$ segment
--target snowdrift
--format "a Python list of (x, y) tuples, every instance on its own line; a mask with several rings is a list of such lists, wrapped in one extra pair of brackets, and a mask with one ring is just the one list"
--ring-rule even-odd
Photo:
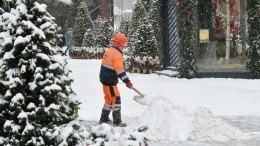
[(226, 123), (220, 118), (216, 116), (207, 109), (205, 108), (198, 108), (193, 111), (190, 111), (181, 106), (175, 105), (170, 101), (165, 98), (161, 97), (151, 97), (144, 99), (149, 106), (146, 111), (129, 126), (129, 128), (137, 129), (139, 127), (144, 125), (149, 127), (146, 133), (148, 138), (154, 141), (188, 141), (186, 140), (203, 142), (222, 141), (226, 141), (244, 139), (248, 139), (251, 137), (250, 133), (246, 133), (241, 131), (234, 127)]

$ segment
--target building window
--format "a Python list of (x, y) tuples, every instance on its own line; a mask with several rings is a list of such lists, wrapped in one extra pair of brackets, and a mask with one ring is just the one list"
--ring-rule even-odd
[(246, 70), (246, 48), (243, 48), (241, 44), (240, 32), (240, 1), (230, 1), (229, 8), (225, 1), (221, 0), (212, 0), (212, 4), (207, 1), (207, 3), (203, 2), (205, 0), (199, 0), (198, 8), (199, 16), (199, 28), (198, 32), (199, 42), (199, 46), (195, 52), (197, 63), (198, 70)]

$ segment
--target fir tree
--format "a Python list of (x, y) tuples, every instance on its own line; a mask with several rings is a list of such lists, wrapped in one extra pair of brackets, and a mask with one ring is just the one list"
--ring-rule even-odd
[(143, 24), (143, 19), (144, 19), (146, 14), (146, 10), (143, 4), (140, 0), (137, 0), (137, 1), (134, 7), (133, 12), (131, 23), (129, 31), (129, 35), (127, 36), (129, 36), (128, 41), (130, 46), (132, 46), (132, 42), (133, 44), (136, 40), (137, 41), (135, 37), (136, 35), (136, 31), (138, 28), (139, 27)]
[(5, 2), (2, 0), (0, 2), (0, 58), (2, 58), (2, 45), (5, 34), (4, 36), (5, 31), (4, 33), (4, 27), (6, 26), (5, 21), (2, 15), (3, 14), (5, 13), (4, 6), (5, 8)]
[(133, 43), (133, 45), (134, 49), (132, 51), (133, 63), (132, 63), (134, 67), (145, 68), (150, 69), (154, 69), (158, 66), (155, 65), (158, 65), (158, 61), (157, 58), (159, 57), (158, 52), (158, 47), (156, 38), (154, 34), (154, 31), (151, 25), (149, 20), (146, 18), (144, 18), (144, 22), (137, 30), (136, 37), (137, 41)]
[(249, 23), (248, 32), (248, 42), (249, 46), (248, 55), (247, 65), (251, 73), (254, 78), (260, 78), (260, 35), (259, 31), (260, 23), (260, 1), (258, 0), (250, 0), (247, 2), (248, 20), (248, 25)]
[(95, 45), (95, 35), (93, 30), (92, 29), (88, 29), (84, 35), (84, 37), (82, 46), (89, 47), (94, 47)]
[(153, 0), (141, 0), (140, 1), (144, 6), (147, 12), (148, 11), (149, 11), (151, 4), (152, 1), (155, 1)]
[(196, 8), (197, 3), (196, 0), (182, 0), (184, 1), (180, 1), (179, 8), (179, 32), (180, 42), (179, 46), (180, 50), (180, 61), (181, 63), (179, 69), (180, 77), (183, 78), (192, 78), (195, 76), (196, 68), (195, 63), (194, 52), (196, 45), (196, 29), (197, 23), (196, 25), (197, 7)]
[(0, 14), (4, 14), (2, 13), (10, 11), (10, 9), (14, 4), (16, 2), (9, 0), (0, 0)]
[(75, 20), (77, 13), (77, 8), (79, 4), (79, 2), (82, 0), (71, 0), (72, 3), (71, 3), (68, 14), (67, 19), (67, 21), (65, 27), (66, 31), (68, 28), (73, 28)]
[(120, 26), (118, 30), (119, 32), (123, 33), (127, 36), (128, 35), (129, 27), (129, 22), (125, 21), (122, 21), (120, 24)]
[(154, 30), (154, 34), (156, 38), (158, 46), (159, 53), (160, 59), (161, 61), (159, 62), (164, 62), (165, 58), (164, 57), (164, 51), (162, 45), (162, 30), (163, 26), (162, 28), (161, 16), (162, 18), (161, 13), (161, 9), (162, 5), (161, 1), (157, 0), (153, 0), (150, 5), (151, 5), (149, 11), (148, 16), (147, 14), (148, 20), (150, 20), (151, 25)]
[(87, 3), (85, 0), (82, 0), (80, 4), (78, 5), (77, 12), (73, 29), (73, 41), (74, 46), (81, 46), (82, 44), (83, 39), (81, 38), (84, 38), (84, 34), (87, 30), (87, 29), (91, 28), (91, 22), (90, 15), (88, 10)]
[[(0, 15), (1, 15), (6, 11), (4, 10), (6, 6), (6, 1), (4, 0), (0, 0)], [(2, 20), (1, 19), (1, 21), (2, 21)]]
[(12, 17), (8, 14), (10, 13), (5, 13), (10, 11), (10, 6), (12, 6), (14, 2), (13, 1), (1, 0), (0, 1), (0, 58), (4, 57), (3, 56), (2, 47), (3, 42), (4, 44), (4, 38), (10, 34), (7, 31), (7, 29), (8, 23), (9, 25), (12, 20)]
[(112, 38), (112, 37), (114, 33), (113, 28), (109, 22), (108, 20), (102, 20), (100, 19), (98, 23), (99, 25), (99, 30), (97, 34), (98, 34), (97, 37), (97, 45), (100, 47), (108, 47)]
[(77, 117), (78, 101), (74, 100), (74, 93), (71, 87), (72, 79), (68, 76), (70, 72), (67, 67), (67, 63), (57, 51), (55, 47), (56, 27), (58, 26), (52, 21), (54, 20), (46, 10), (46, 5), (40, 4), (35, 0), (13, 0), (14, 4), (9, 14), (12, 19), (6, 31), (9, 34), (4, 38), (4, 42), (2, 47), (3, 51), (3, 57), (0, 61), (0, 128), (0, 145), (26, 146), (39, 145), (37, 146), (54, 145), (84, 145), (87, 137), (84, 127), (74, 120)]
[(151, 7), (150, 7), (148, 15), (147, 15), (149, 20), (150, 20), (152, 26), (154, 30), (154, 32), (156, 35), (157, 40), (159, 40), (161, 34), (160, 33), (160, 29), (159, 20), (158, 20), (160, 17), (160, 8), (161, 8), (159, 0), (153, 0), (151, 3)]
[(138, 26), (141, 26), (139, 25), (143, 24), (143, 20), (146, 14), (146, 9), (144, 7), (143, 3), (140, 2), (142, 1), (138, 0), (135, 5), (133, 11), (132, 19), (131, 24), (131, 28), (133, 32)]

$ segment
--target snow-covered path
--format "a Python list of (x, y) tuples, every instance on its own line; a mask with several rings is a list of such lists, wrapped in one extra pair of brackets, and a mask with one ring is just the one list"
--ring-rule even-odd
[[(137, 103), (132, 99), (136, 93), (126, 88), (122, 81), (118, 84), (122, 99), (122, 110), (123, 120), (129, 124), (128, 129), (138, 125), (146, 124), (150, 126), (150, 133), (155, 133), (155, 136), (149, 136), (157, 142), (153, 145), (158, 145), (158, 141), (165, 140), (163, 136), (170, 135), (165, 144), (176, 143), (176, 145), (195, 145), (203, 142), (203, 144), (236, 144), (255, 143), (259, 144), (260, 133), (256, 133), (252, 139), (248, 140), (240, 140), (248, 137), (248, 133), (253, 131), (243, 131), (243, 128), (239, 127), (239, 122), (244, 121), (249, 116), (257, 118), (260, 114), (260, 88), (259, 90), (260, 80), (228, 79), (192, 79), (192, 80), (172, 78), (164, 76), (160, 76), (153, 74), (148, 75), (136, 74), (127, 73), (135, 87), (145, 94), (148, 101), (154, 106), (144, 106)], [(72, 77), (75, 81), (73, 84), (73, 88), (77, 94), (77, 97), (82, 103), (79, 113), (80, 118), (89, 121), (98, 121), (103, 104), (103, 95), (101, 85), (98, 78), (100, 66), (100, 60), (76, 60), (68, 59), (69, 65), (72, 70)], [(213, 126), (211, 132), (206, 126), (202, 126), (206, 123)], [(244, 117), (239, 120), (235, 120), (229, 117)], [(211, 122), (205, 118), (204, 114), (211, 118)], [(257, 128), (258, 124), (255, 123), (250, 125)], [(222, 116), (228, 117), (226, 119), (218, 118)], [(199, 132), (206, 130), (203, 134)], [(187, 139), (194, 139), (188, 142)], [(237, 141), (230, 141), (231, 139)]]
[(196, 146), (259, 146), (260, 144), (260, 125), (259, 120), (260, 122), (260, 116), (224, 116), (226, 117), (221, 117), (224, 121), (233, 126), (243, 131), (250, 132), (252, 132), (256, 134), (253, 138), (246, 140), (225, 141), (223, 142), (196, 142), (192, 141), (180, 142), (151, 142), (152, 146)]

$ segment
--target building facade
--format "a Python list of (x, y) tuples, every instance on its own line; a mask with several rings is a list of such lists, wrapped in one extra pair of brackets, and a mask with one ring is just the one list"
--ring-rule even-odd
[[(240, 0), (232, 0), (227, 5), (226, 0), (212, 0), (208, 1), (202, 0), (198, 0), (197, 7), (198, 14), (197, 19), (197, 41), (196, 39), (198, 45), (194, 48), (198, 77), (202, 76), (211, 77), (227, 77), (231, 76), (238, 77), (249, 77), (246, 65), (246, 51), (247, 49), (245, 43), (246, 39), (245, 35), (246, 23), (243, 21), (246, 21), (245, 6), (241, 6)], [(179, 45), (178, 28), (183, 26), (178, 26), (178, 6), (179, 0), (165, 0), (162, 5), (164, 12), (164, 34), (165, 32), (164, 42), (166, 62), (166, 66), (178, 66), (180, 62), (179, 57)]]
[[(227, 74), (233, 74), (233, 76), (247, 75), (249, 71), (246, 66), (246, 58), (247, 60), (246, 51), (247, 51), (246, 44), (246, 28), (247, 30), (246, 21), (246, 2), (239, 0), (230, 0), (229, 5), (226, 4), (226, 0), (211, 0), (207, 1), (203, 0), (198, 0), (197, 7), (198, 14), (197, 19), (197, 45), (194, 49), (198, 76), (210, 76), (214, 77), (219, 76), (223, 77)], [(163, 45), (165, 62), (165, 67), (177, 66), (180, 64), (179, 47), (179, 34), (178, 17), (178, 4), (182, 0), (162, 0)], [(131, 21), (132, 17), (132, 11), (135, 0), (128, 1), (126, 0), (97, 0), (95, 1), (89, 2), (89, 9), (92, 19), (95, 19), (99, 17), (108, 19), (113, 23), (115, 27), (119, 27), (121, 21)], [(65, 28), (65, 25), (68, 18), (68, 12), (70, 9), (71, 5), (54, 0), (38, 0), (47, 4), (49, 13), (56, 18), (56, 22), (61, 28)]]

